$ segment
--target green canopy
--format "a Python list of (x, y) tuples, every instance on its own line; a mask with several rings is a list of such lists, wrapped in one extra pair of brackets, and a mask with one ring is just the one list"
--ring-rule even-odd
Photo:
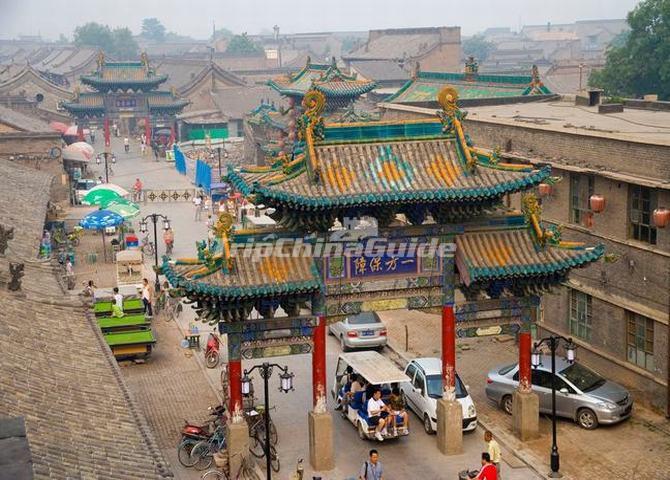
[(116, 199), (122, 199), (122, 197), (117, 193), (111, 190), (95, 190), (87, 193), (82, 200), (82, 203), (88, 205), (95, 205), (100, 206), (109, 204), (111, 200)]
[(136, 216), (140, 213), (139, 207), (131, 203), (130, 201), (128, 205), (119, 203), (111, 202), (106, 208), (106, 210), (116, 213), (125, 219), (124, 220), (132, 218)]
[(124, 198), (112, 197), (108, 199), (104, 200), (100, 206), (103, 208), (107, 208), (112, 205), (117, 204), (115, 205), (120, 205), (129, 206), (138, 209), (140, 208), (138, 204)]

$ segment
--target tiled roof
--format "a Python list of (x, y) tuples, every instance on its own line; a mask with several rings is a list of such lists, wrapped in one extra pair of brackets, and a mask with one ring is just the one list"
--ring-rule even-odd
[(543, 276), (566, 272), (573, 268), (582, 266), (598, 259), (604, 252), (604, 246), (567, 248), (547, 244), (541, 247), (534, 240), (528, 226), (523, 229), (467, 233), (456, 236), (456, 261), (462, 281), (467, 285), (477, 282), (482, 282), (504, 278), (509, 279), (524, 277)]
[(181, 108), (189, 103), (185, 100), (174, 97), (170, 92), (153, 92), (147, 95), (148, 104), (150, 108), (155, 107), (170, 107)]
[(360, 48), (343, 56), (346, 58), (357, 59), (401, 59), (405, 57), (413, 58), (422, 55), (433, 48), (440, 43), (440, 32), (438, 28), (418, 28), (416, 29), (391, 29), (379, 32), (380, 34), (375, 36)]
[(315, 143), (313, 164), (318, 165), (320, 181), (313, 181), (305, 167), (287, 175), (281, 168), (271, 172), (231, 171), (227, 177), (245, 194), (256, 193), (283, 203), (305, 205), (314, 208), (408, 202), (455, 202), (480, 201), (499, 197), (505, 194), (530, 188), (549, 176), (549, 169), (536, 170), (529, 166), (514, 170), (508, 170), (492, 165), (480, 165), (473, 171), (467, 171), (460, 146), (455, 137), (442, 134), (442, 125), (437, 122), (417, 122), (411, 123), (326, 124), (325, 140)]
[(417, 76), (406, 83), (396, 94), (384, 101), (390, 103), (414, 103), (437, 102), (437, 94), (446, 86), (451, 86), (457, 89), (461, 100), (485, 98), (523, 96), (537, 94), (551, 94), (551, 90), (543, 86), (534, 89), (531, 85), (533, 78), (529, 75), (507, 75), (479, 74), (469, 80), (465, 73), (419, 72)]
[(104, 107), (104, 99), (103, 95), (96, 93), (84, 93), (80, 95), (79, 102), (81, 104), (90, 107)]
[(9, 162), (0, 162), (0, 176), (5, 180), (5, 188), (0, 189), (0, 222), (15, 227), (14, 240), (10, 240), (6, 257), (0, 257), (0, 271), (7, 272), (9, 262), (25, 262), (21, 292), (12, 292), (5, 288), (0, 289), (1, 320), (0, 325), (0, 416), (23, 416), (32, 454), (34, 477), (38, 479), (100, 478), (121, 480), (131, 478), (159, 479), (170, 475), (141, 411), (135, 404), (116, 363), (89, 311), (78, 298), (68, 298), (61, 288), (51, 263), (36, 260), (49, 197), (51, 176), (35, 170), (22, 168)]
[(8, 125), (20, 131), (35, 133), (54, 133), (53, 129), (45, 122), (41, 120), (17, 111), (1, 106), (0, 107), (0, 123)]
[(203, 267), (202, 263), (194, 264), (176, 264), (164, 263), (163, 270), (171, 284), (178, 287), (182, 287), (191, 292), (216, 295), (220, 297), (232, 299), (239, 299), (309, 293), (317, 292), (321, 287), (321, 280), (312, 257), (295, 257), (288, 255), (281, 257), (270, 256), (258, 259), (242, 255), (233, 257), (233, 267), (231, 273), (227, 273), (219, 268), (215, 269), (213, 273), (201, 276), (195, 279), (191, 279), (194, 273)]
[(397, 61), (389, 60), (371, 60), (367, 61), (351, 61), (351, 67), (361, 74), (363, 77), (380, 82), (389, 81), (406, 81), (409, 77), (409, 73), (401, 68)]
[(158, 75), (152, 70), (148, 68), (141, 62), (106, 62), (99, 70), (92, 74), (81, 76), (81, 82), (94, 88), (128, 88), (134, 85), (146, 85), (154, 87), (167, 80), (167, 75)]
[(282, 95), (302, 96), (309, 90), (314, 88), (324, 93), (327, 97), (358, 96), (368, 92), (375, 88), (376, 84), (372, 81), (366, 80), (357, 80), (354, 76), (346, 75), (334, 64), (311, 64), (308, 57), (308, 64), (297, 74), (278, 77), (267, 83)]
[(237, 87), (221, 88), (211, 94), (215, 104), (222, 114), (231, 119), (242, 119), (253, 110), (260, 105), (262, 101), (266, 102), (269, 101), (275, 104), (279, 108), (283, 98), (274, 90), (266, 86), (255, 86), (251, 87)]

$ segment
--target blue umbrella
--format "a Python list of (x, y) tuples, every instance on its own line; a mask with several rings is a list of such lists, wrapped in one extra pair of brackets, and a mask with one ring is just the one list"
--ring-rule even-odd
[(104, 228), (117, 226), (125, 222), (122, 216), (114, 212), (107, 210), (98, 210), (87, 215), (80, 221), (80, 225), (85, 229), (92, 230), (102, 230), (103, 251), (104, 257), (106, 262), (105, 232)]
[(114, 227), (122, 224), (124, 220), (122, 216), (109, 210), (98, 210), (86, 215), (80, 222), (80, 226), (86, 229), (95, 230), (103, 229), (109, 227)]

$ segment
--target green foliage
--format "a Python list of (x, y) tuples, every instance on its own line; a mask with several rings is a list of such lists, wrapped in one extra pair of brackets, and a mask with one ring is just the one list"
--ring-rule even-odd
[(263, 48), (249, 39), (246, 33), (242, 33), (241, 35), (236, 35), (232, 37), (228, 45), (225, 53), (230, 55), (245, 56), (251, 56), (260, 54), (264, 52)]
[(491, 42), (486, 40), (482, 35), (475, 35), (463, 41), (462, 45), (463, 51), (466, 56), (472, 56), (480, 63), (486, 60), (491, 52), (495, 49), (495, 45)]
[(141, 32), (141, 36), (147, 39), (156, 41), (157, 42), (161, 42), (165, 40), (166, 30), (160, 21), (156, 17), (142, 19), (144, 20), (142, 22)]
[(101, 49), (107, 54), (118, 60), (136, 59), (138, 54), (139, 48), (132, 35), (132, 32), (127, 28), (117, 28), (112, 31), (109, 26), (100, 24), (94, 22), (90, 22), (83, 25), (76, 27), (74, 33), (74, 45), (81, 46), (93, 47)]
[(220, 28), (215, 30), (214, 35), (215, 33), (215, 38), (224, 38), (229, 39), (233, 37), (234, 33), (230, 30), (226, 28)]
[(670, 100), (670, 0), (642, 0), (626, 17), (631, 30), (625, 38), (615, 40), (608, 50), (605, 68), (590, 75), (589, 82), (591, 86), (603, 88), (609, 96), (638, 97), (646, 94), (657, 93), (662, 100)]

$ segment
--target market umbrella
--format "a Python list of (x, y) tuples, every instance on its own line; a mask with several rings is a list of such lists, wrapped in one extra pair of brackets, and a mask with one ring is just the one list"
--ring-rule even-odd
[(107, 210), (99, 210), (94, 212), (90, 213), (80, 220), (79, 225), (85, 229), (90, 230), (99, 230), (102, 232), (103, 252), (105, 260), (106, 261), (105, 229), (111, 227), (115, 227), (122, 224), (124, 222), (124, 218), (117, 213)]
[(81, 142), (75, 142), (70, 145), (65, 149), (71, 149), (80, 151), (85, 154), (87, 158), (91, 159), (95, 156), (95, 151), (93, 147), (87, 143), (79, 141)]
[(49, 124), (53, 130), (54, 130), (62, 134), (68, 129), (68, 125), (64, 124), (65, 123), (59, 122), (54, 121)]
[(83, 162), (88, 162), (92, 159), (87, 153), (79, 149), (73, 148), (69, 148), (73, 145), (70, 145), (65, 147), (62, 151), (62, 158), (65, 160)]
[(131, 202), (125, 203), (119, 203), (113, 202), (106, 206), (105, 210), (115, 213), (121, 216), (126, 220), (137, 216), (140, 212), (139, 208)]
[(70, 125), (63, 133), (63, 135), (68, 136), (77, 136), (78, 134), (78, 129), (77, 125)]
[(140, 209), (139, 205), (125, 198), (112, 198), (102, 203), (101, 208), (106, 208), (110, 205), (117, 204), (131, 207), (135, 209)]
[(104, 184), (97, 185), (88, 191), (91, 192), (101, 190), (107, 190), (115, 192), (120, 196), (124, 196), (129, 195), (129, 192), (123, 188), (115, 184), (106, 183)]
[(82, 203), (86, 205), (100, 205), (109, 203), (112, 199), (121, 199), (122, 197), (116, 192), (112, 190), (99, 189), (94, 191), (92, 190), (87, 193), (82, 199)]

